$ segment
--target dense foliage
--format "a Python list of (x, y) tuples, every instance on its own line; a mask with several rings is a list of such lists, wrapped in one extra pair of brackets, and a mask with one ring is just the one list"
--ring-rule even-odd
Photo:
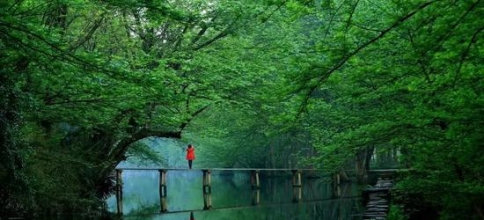
[[(401, 194), (400, 201), (418, 203), (435, 212), (440, 219), (484, 219), (483, 147), (484, 101), (482, 97), (484, 48), (483, 33), (484, 4), (481, 0), (458, 1), (399, 0), (377, 1), (345, 0), (312, 1), (300, 0), (190, 0), (149, 1), (145, 0), (95, 1), (91, 0), (5, 0), (0, 3), (0, 106), (0, 182), (0, 216), (10, 216), (36, 212), (83, 211), (98, 207), (112, 187), (110, 176), (115, 166), (126, 158), (128, 150), (143, 152), (151, 159), (151, 153), (137, 141), (150, 137), (179, 138), (205, 146), (211, 153), (210, 159), (225, 167), (296, 167), (306, 165), (343, 173), (356, 168), (359, 179), (363, 181), (373, 157), (388, 166), (387, 158), (398, 158), (399, 165), (416, 171), (400, 182), (401, 191), (414, 194)], [(418, 215), (418, 207), (407, 207), (406, 214)]]
[[(440, 214), (440, 219), (482, 219), (483, 180), (480, 168), (484, 165), (481, 155), (482, 147), (483, 101), (480, 95), (483, 84), (483, 68), (482, 64), (483, 34), (482, 22), (483, 4), (479, 1), (414, 1), (401, 4), (397, 1), (378, 4), (355, 1), (353, 6), (334, 16), (341, 16), (343, 28), (323, 26), (321, 34), (328, 29), (336, 28), (336, 34), (341, 40), (320, 41), (325, 50), (342, 53), (337, 58), (345, 63), (340, 63), (325, 59), (317, 63), (332, 77), (323, 74), (315, 77), (316, 83), (309, 83), (307, 116), (311, 119), (312, 140), (320, 153), (315, 159), (333, 167), (344, 167), (348, 158), (354, 157), (358, 169), (368, 160), (368, 153), (376, 149), (381, 152), (392, 152), (397, 148), (402, 165), (415, 169), (415, 173), (399, 185), (406, 190), (414, 192), (409, 196), (402, 195), (403, 199), (412, 197), (412, 204), (427, 204), (420, 207), (409, 207), (410, 214), (417, 214), (419, 209), (429, 209)], [(342, 48), (335, 51), (334, 42), (342, 42)]]

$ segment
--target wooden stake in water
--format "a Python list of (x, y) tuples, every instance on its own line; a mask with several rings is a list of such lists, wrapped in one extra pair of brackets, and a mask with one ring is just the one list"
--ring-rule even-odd
[(251, 173), (251, 188), (254, 189), (260, 189), (260, 184), (259, 171), (257, 170), (252, 170)]
[(162, 212), (166, 212), (167, 210), (167, 204), (166, 199), (167, 193), (166, 178), (166, 174), (167, 170), (160, 169), (159, 172), (159, 188), (160, 206), (160, 211)]
[(123, 213), (123, 200), (122, 175), (122, 170), (117, 169), (116, 172), (116, 195), (117, 207), (117, 211), (118, 215), (122, 215)]
[(203, 170), (203, 193), (211, 193), (211, 171), (209, 170)]

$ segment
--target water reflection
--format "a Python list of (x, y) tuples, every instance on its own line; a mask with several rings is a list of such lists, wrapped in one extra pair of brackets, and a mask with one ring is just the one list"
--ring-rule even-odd
[[(351, 184), (343, 184), (335, 187), (330, 181), (323, 179), (303, 179), (299, 187), (295, 187), (291, 175), (270, 178), (262, 176), (260, 178), (260, 188), (251, 188), (251, 173), (238, 172), (228, 173), (212, 173), (210, 190), (206, 190), (202, 171), (191, 170), (193, 171), (168, 171), (166, 175), (164, 192), (160, 195), (159, 190), (160, 176), (157, 171), (123, 171), (123, 201), (124, 219), (151, 219), (156, 220), (161, 219), (165, 220), (176, 219), (210, 219), (214, 220), (221, 219), (298, 219), (302, 220), (309, 219), (326, 219), (351, 220), (353, 215), (361, 213), (363, 209), (359, 196), (359, 192), (356, 186)], [(109, 211), (116, 212), (116, 198), (109, 198), (108, 203)]]

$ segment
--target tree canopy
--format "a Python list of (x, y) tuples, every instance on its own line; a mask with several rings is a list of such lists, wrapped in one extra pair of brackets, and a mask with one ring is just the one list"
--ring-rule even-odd
[[(357, 168), (359, 179), (364, 178), (373, 158), (392, 154), (400, 165), (417, 171), (399, 184), (403, 190), (418, 192), (429, 206), (440, 212), (442, 220), (456, 218), (483, 219), (482, 143), (484, 99), (480, 95), (483, 90), (483, 2), (479, 0), (463, 1), (394, 0), (390, 1), (335, 0), (321, 1), (291, 0), (190, 0), (151, 1), (147, 0), (94, 1), (90, 0), (5, 0), (0, 3), (0, 78), (2, 83), (0, 87), (0, 181), (0, 216), (44, 210), (71, 211), (94, 206), (104, 199), (112, 185), (109, 178), (116, 165), (126, 159), (128, 150), (140, 149), (140, 140), (149, 137), (174, 138), (198, 142), (213, 152), (209, 158), (221, 166), (270, 167), (318, 167), (330, 172), (343, 172)], [(56, 190), (60, 185), (66, 189), (61, 192)]]

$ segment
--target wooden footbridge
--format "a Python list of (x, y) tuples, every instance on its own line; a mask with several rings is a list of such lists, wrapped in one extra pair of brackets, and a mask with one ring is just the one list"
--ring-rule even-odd
[[(115, 170), (116, 174), (116, 208), (119, 215), (123, 215), (123, 184), (122, 175), (123, 171), (158, 171), (159, 175), (159, 184), (160, 212), (163, 213), (168, 213), (167, 204), (167, 172), (202, 172), (202, 188), (204, 205), (202, 210), (212, 209), (212, 201), (211, 197), (212, 187), (212, 173), (217, 172), (235, 171), (240, 172), (246, 172), (250, 174), (250, 181), (248, 184), (252, 190), (251, 202), (252, 206), (260, 204), (260, 183), (261, 173), (282, 173), (291, 174), (292, 178), (292, 182), (293, 194), (291, 203), (307, 202), (302, 199), (303, 173), (313, 175), (317, 172), (321, 172), (324, 170), (314, 169), (286, 169), (254, 168), (205, 168), (197, 169), (175, 168), (120, 168)], [(333, 188), (336, 192), (340, 191), (339, 186), (341, 182), (341, 177), (338, 173), (333, 175), (331, 175)], [(367, 172), (373, 173), (388, 172), (388, 170), (371, 170)]]
[(387, 169), (383, 170), (378, 170), (377, 172), (373, 171), (377, 180), (376, 180), (375, 184), (363, 190), (362, 194), (363, 198), (363, 202), (366, 207), (366, 212), (360, 215), (363, 220), (367, 219), (370, 220), (386, 220), (388, 215), (391, 197), (391, 191), (393, 187), (394, 183), (394, 179), (397, 172), (407, 172), (412, 170), (406, 169)]
[[(203, 183), (202, 188), (204, 204), (203, 209), (206, 210), (212, 208), (211, 194), (212, 190), (212, 173), (215, 172), (235, 171), (242, 172), (246, 172), (250, 173), (250, 186), (252, 190), (252, 205), (258, 205), (260, 202), (260, 173), (265, 172), (291, 173), (292, 177), (293, 197), (292, 202), (302, 202), (302, 192), (301, 188), (303, 183), (302, 178), (302, 173), (312, 174), (323, 170), (311, 169), (278, 169), (256, 168), (258, 169), (250, 168), (209, 168), (195, 169), (173, 168), (120, 168), (116, 170), (116, 206), (118, 215), (123, 213), (123, 188), (122, 171), (159, 171), (159, 186), (160, 208), (160, 213), (168, 212), (167, 207), (167, 172), (175, 172), (179, 171), (188, 172), (202, 172)], [(337, 174), (334, 178), (338, 184), (341, 178)]]

